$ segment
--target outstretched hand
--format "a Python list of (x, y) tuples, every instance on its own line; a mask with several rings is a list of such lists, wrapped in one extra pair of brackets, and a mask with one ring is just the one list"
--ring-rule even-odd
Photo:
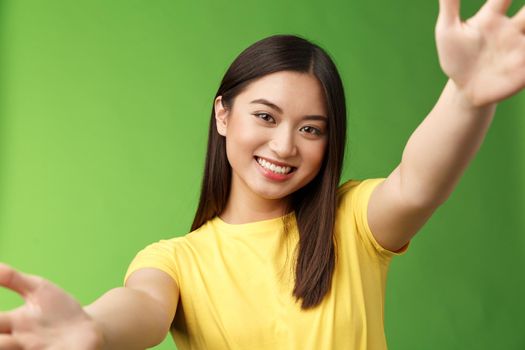
[(54, 284), (40, 277), (24, 274), (4, 264), (0, 264), (0, 285), (20, 294), (25, 301), (24, 305), (14, 310), (7, 312), (0, 311), (0, 349), (4, 350), (19, 349), (44, 349), (48, 350), (77, 349), (97, 349), (100, 345), (100, 335), (97, 330), (94, 323), (78, 302), (72, 297)]
[(505, 15), (513, 0), (488, 0), (476, 14), (465, 22), (461, 21), (459, 14), (460, 0), (439, 0), (440, 10), (435, 31), (437, 47), (441, 68), (463, 93), (473, 106), (482, 106), (498, 102), (517, 93), (525, 87), (525, 5), (511, 19)]

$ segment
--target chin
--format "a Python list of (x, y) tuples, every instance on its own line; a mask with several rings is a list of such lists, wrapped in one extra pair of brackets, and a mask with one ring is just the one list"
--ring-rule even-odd
[(291, 194), (287, 191), (283, 192), (284, 191), (276, 191), (260, 189), (254, 189), (253, 193), (255, 193), (262, 198), (269, 200), (280, 200), (284, 199), (290, 195)]
[(270, 192), (256, 192), (260, 197), (269, 200), (281, 200), (286, 198), (289, 194), (276, 193)]

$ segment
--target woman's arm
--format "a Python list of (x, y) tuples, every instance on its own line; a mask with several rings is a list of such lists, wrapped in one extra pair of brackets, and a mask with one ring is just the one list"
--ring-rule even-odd
[(71, 296), (54, 284), (40, 277), (22, 273), (6, 265), (0, 264), (0, 285), (18, 293), (25, 299), (25, 304), (18, 308), (7, 312), (0, 312), (0, 349), (66, 349), (89, 350), (112, 349), (144, 349), (160, 343), (167, 334), (176, 309), (178, 297), (178, 287), (171, 277), (163, 272), (152, 269), (139, 269), (129, 277), (125, 288), (113, 289), (88, 306), (84, 308)]
[(447, 200), (469, 164), (479, 149), (484, 139), (495, 114), (496, 105), (492, 104), (479, 107), (473, 106), (464, 96), (451, 79), (446, 85), (437, 103), (429, 114), (413, 133), (406, 144), (400, 165), (400, 184), (404, 196), (411, 199), (415, 204), (438, 206)]
[(525, 85), (525, 6), (512, 19), (505, 15), (511, 0), (488, 0), (476, 15), (465, 22), (461, 22), (459, 15), (459, 0), (440, 0), (440, 11), (436, 29), (436, 40), (441, 67), (450, 79), (436, 105), (411, 136), (404, 150), (401, 162), (385, 181), (377, 186), (371, 195), (368, 210), (368, 219), (370, 228), (379, 243), (389, 250), (396, 250), (404, 246), (418, 231), (440, 205), (447, 200), (470, 162), (479, 149), (494, 117), (496, 103), (521, 91)]
[(177, 306), (179, 294), (178, 286), (169, 275), (159, 270), (146, 268), (138, 270), (129, 276), (125, 287), (112, 289), (84, 309), (96, 323), (97, 327), (101, 330), (104, 345), (101, 349), (144, 349), (157, 345), (166, 337), (175, 314)]

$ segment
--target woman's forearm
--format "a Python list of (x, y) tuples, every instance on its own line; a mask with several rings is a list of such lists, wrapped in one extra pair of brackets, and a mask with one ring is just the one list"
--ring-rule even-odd
[(401, 185), (404, 196), (418, 203), (441, 204), (448, 198), (468, 165), (479, 149), (493, 119), (496, 105), (492, 104), (481, 107), (472, 107), (450, 79), (449, 79), (436, 105), (410, 137), (404, 150), (401, 163)]
[(120, 287), (109, 291), (91, 304), (83, 308), (91, 316), (100, 332), (102, 339), (102, 349), (144, 349), (152, 347), (160, 343), (168, 333), (171, 322), (168, 313), (161, 304), (144, 292), (124, 287)]

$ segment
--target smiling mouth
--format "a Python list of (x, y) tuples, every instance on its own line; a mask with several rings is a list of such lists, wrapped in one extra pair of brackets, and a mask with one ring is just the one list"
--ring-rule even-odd
[(259, 157), (255, 156), (254, 158), (258, 163), (260, 165), (264, 168), (274, 173), (284, 175), (291, 173), (297, 169), (296, 167), (290, 166), (279, 166)]

